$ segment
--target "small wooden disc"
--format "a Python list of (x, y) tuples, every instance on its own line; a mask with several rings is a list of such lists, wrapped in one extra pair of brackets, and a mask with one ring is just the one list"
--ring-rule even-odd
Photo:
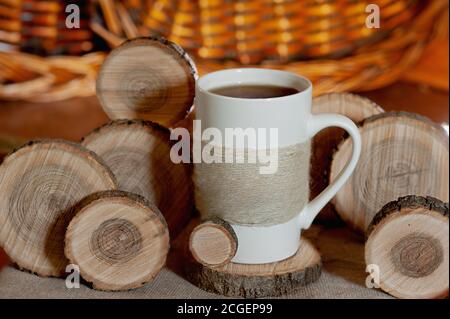
[(195, 81), (198, 76), (196, 68), (190, 57), (177, 45), (165, 39), (153, 37), (151, 38), (139, 38), (127, 41), (112, 51), (103, 64), (99, 72), (97, 83), (97, 95), (106, 114), (112, 119), (143, 119), (152, 121), (168, 127), (176, 123), (187, 115), (192, 106), (195, 93)]
[(153, 279), (164, 265), (169, 248), (169, 236), (167, 226), (163, 217), (156, 207), (139, 195), (121, 191), (105, 191), (93, 194), (85, 199), (77, 205), (76, 215), (70, 223), (65, 238), (65, 254), (71, 263), (79, 266), (81, 276), (87, 281), (92, 283), (94, 288), (101, 290), (125, 290), (139, 287)]
[(42, 140), (30, 142), (6, 157), (0, 168), (0, 193), (3, 199), (0, 203), (0, 244), (15, 263), (20, 267), (43, 276), (64, 276), (67, 260), (64, 256), (64, 236), (66, 228), (73, 215), (73, 206), (84, 197), (94, 192), (116, 188), (117, 184), (111, 172), (94, 153), (89, 151), (80, 145), (63, 141)]
[(440, 298), (448, 296), (449, 284), (449, 206), (433, 197), (407, 196), (386, 204), (375, 216), (368, 230), (368, 237), (365, 247), (366, 264), (378, 265), (379, 271), (379, 284), (381, 289), (394, 296), (401, 298)]
[[(346, 134), (345, 130), (333, 127), (321, 131), (313, 137), (310, 176), (310, 196), (312, 200), (323, 191), (329, 184), (329, 175), (333, 153)], [(331, 113), (337, 113), (348, 117), (356, 123), (358, 123), (373, 115), (379, 114), (385, 112), (382, 108), (372, 101), (361, 96), (348, 93), (330, 93), (313, 98), (312, 114)], [(323, 223), (335, 221), (337, 217), (331, 204), (327, 204), (316, 219)]]
[(83, 139), (82, 144), (99, 155), (115, 174), (121, 190), (135, 193), (144, 197), (157, 206), (163, 214), (168, 224), (172, 236), (174, 236), (183, 228), (190, 218), (193, 204), (192, 194), (192, 187), (189, 167), (182, 163), (177, 164), (173, 163), (170, 157), (171, 144), (169, 131), (153, 123), (137, 120), (116, 120), (97, 129)]
[(223, 265), (229, 263), (236, 253), (238, 242), (236, 234), (230, 225), (226, 222), (220, 219), (215, 219), (206, 221), (199, 225), (192, 231), (189, 242), (189, 247), (192, 254), (196, 261), (204, 265), (214, 267)]
[[(449, 194), (449, 144), (448, 137), (442, 127), (419, 115), (403, 112), (388, 112), (367, 118), (360, 128), (362, 143), (362, 153), (354, 173), (332, 201), (341, 218), (355, 229), (364, 233), (376, 213), (382, 208), (385, 203), (395, 200), (399, 197), (411, 194), (435, 197), (448, 202)], [(346, 139), (339, 147), (333, 158), (329, 181), (333, 181), (348, 161), (352, 150), (352, 139)]]
[(313, 245), (306, 239), (302, 237), (300, 247), (295, 255), (285, 260), (278, 262), (257, 265), (229, 263), (218, 267), (211, 267), (199, 264), (189, 275), (192, 282), (202, 289), (218, 294), (231, 297), (241, 297), (250, 298), (279, 296), (293, 292), (306, 285), (315, 281), (320, 277), (321, 271), (321, 258), (319, 253)]

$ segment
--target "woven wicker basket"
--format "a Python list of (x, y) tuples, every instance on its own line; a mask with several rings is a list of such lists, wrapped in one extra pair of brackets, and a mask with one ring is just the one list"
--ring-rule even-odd
[[(77, 96), (86, 96), (94, 94), (95, 75), (106, 53), (100, 51), (80, 56), (49, 56), (45, 57), (22, 53), (26, 50), (43, 54), (66, 53), (78, 54), (96, 48), (92, 33), (102, 37), (112, 48), (118, 45), (126, 38), (154, 34), (162, 35), (181, 45), (193, 55), (201, 74), (223, 68), (256, 64), (260, 67), (283, 69), (303, 74), (311, 79), (315, 85), (314, 95), (335, 91), (357, 91), (378, 88), (397, 80), (402, 73), (417, 61), (427, 43), (434, 37), (448, 37), (448, 0), (419, 1), (415, 0), (373, 0), (369, 1), (347, 0), (177, 0), (116, 0), (78, 1), (82, 10), (82, 29), (68, 30), (62, 26), (66, 1), (0, 0), (0, 46), (8, 42), (8, 52), (0, 52), (0, 98), (10, 100), (54, 101)], [(380, 28), (366, 28), (367, 8), (369, 2), (378, 5), (381, 13)]]
[(0, 40), (4, 46), (8, 45), (8, 50), (22, 50), (29, 51), (40, 54), (78, 54), (92, 50), (92, 32), (89, 26), (91, 15), (91, 6), (88, 0), (77, 1), (80, 11), (80, 28), (74, 29), (68, 29), (65, 24), (67, 15), (65, 11), (67, 5), (74, 1), (44, 0), (46, 1), (20, 0), (0, 0)]
[[(209, 59), (234, 59), (243, 64), (259, 63), (263, 60), (271, 59), (285, 61), (326, 56), (342, 56), (386, 32), (411, 19), (415, 14), (418, 2), (413, 0), (390, 0), (348, 1), (344, 0), (324, 1), (261, 0), (234, 1), (225, 0), (203, 1), (178, 0), (178, 2), (169, 0), (155, 0), (148, 15), (143, 21), (145, 26), (158, 31), (183, 46), (196, 52), (199, 57)], [(380, 28), (366, 28), (367, 15), (366, 10), (370, 3), (376, 4), (382, 13)]]

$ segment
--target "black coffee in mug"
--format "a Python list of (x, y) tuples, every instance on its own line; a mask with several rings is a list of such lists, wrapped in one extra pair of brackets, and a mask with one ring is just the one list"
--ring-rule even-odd
[(274, 98), (281, 97), (295, 94), (299, 92), (296, 88), (287, 87), (270, 85), (257, 85), (246, 84), (244, 85), (237, 85), (225, 86), (216, 88), (209, 90), (212, 93), (228, 97), (253, 99)]

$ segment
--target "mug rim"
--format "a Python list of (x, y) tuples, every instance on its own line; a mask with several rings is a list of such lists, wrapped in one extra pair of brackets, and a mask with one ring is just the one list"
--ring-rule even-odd
[[(200, 77), (196, 83), (196, 87), (200, 93), (219, 98), (236, 101), (278, 101), (284, 99), (294, 98), (299, 96), (305, 94), (312, 89), (312, 82), (307, 78), (299, 74), (287, 71), (274, 69), (262, 68), (229, 68), (208, 73)], [(211, 88), (205, 88), (205, 83), (218, 82), (217, 77), (223, 74), (229, 74), (231, 73), (240, 74), (238, 73), (255, 74), (259, 76), (268, 75), (272, 75), (290, 77), (302, 83), (302, 87), (300, 89), (299, 86), (293, 87), (299, 91), (293, 94), (278, 97), (262, 98), (246, 98), (225, 96), (209, 91), (214, 88), (220, 87), (220, 84)], [(268, 80), (266, 85), (273, 85), (274, 83)], [(249, 81), (242, 81), (242, 83), (256, 84)], [(239, 84), (239, 81), (235, 82)]]

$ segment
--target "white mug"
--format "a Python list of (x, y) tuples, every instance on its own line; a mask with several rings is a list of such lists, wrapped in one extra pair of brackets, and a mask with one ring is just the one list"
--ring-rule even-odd
[[(250, 264), (263, 264), (283, 260), (295, 254), (299, 248), (301, 230), (309, 228), (313, 220), (323, 207), (330, 201), (351, 175), (356, 166), (361, 150), (361, 138), (357, 127), (350, 119), (338, 114), (325, 114), (315, 115), (311, 114), (312, 94), (312, 84), (308, 79), (292, 73), (276, 70), (249, 68), (223, 70), (211, 73), (202, 77), (197, 81), (195, 102), (196, 110), (196, 119), (201, 121), (202, 130), (209, 128), (217, 128), (225, 135), (225, 128), (264, 128), (268, 131), (272, 128), (278, 128), (278, 144), (280, 148), (307, 142), (318, 132), (328, 127), (339, 127), (345, 129), (353, 140), (353, 150), (351, 158), (338, 177), (323, 192), (310, 202), (293, 218), (286, 222), (269, 226), (247, 225), (238, 225), (230, 223), (237, 236), (238, 242), (237, 252), (231, 262)], [(233, 85), (272, 85), (294, 88), (298, 93), (281, 97), (262, 99), (236, 98), (218, 95), (209, 90)], [(309, 179), (303, 182), (309, 184)]]

